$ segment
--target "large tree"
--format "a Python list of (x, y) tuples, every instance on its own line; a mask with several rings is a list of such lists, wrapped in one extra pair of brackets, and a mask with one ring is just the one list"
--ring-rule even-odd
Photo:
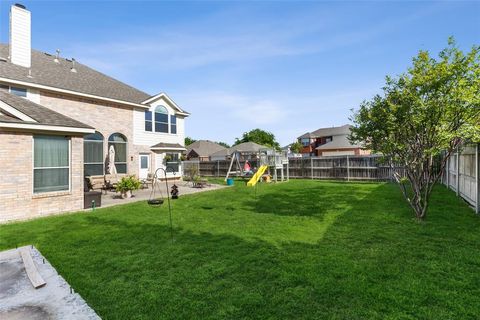
[(297, 141), (295, 142), (290, 145), (290, 148), (291, 152), (296, 153), (300, 153), (301, 149), (302, 151), (303, 145), (299, 142)]
[(448, 47), (435, 58), (425, 51), (420, 51), (407, 71), (397, 77), (387, 77), (382, 95), (376, 95), (372, 100), (363, 102), (352, 118), (354, 125), (351, 136), (351, 141), (364, 143), (366, 148), (382, 154), (392, 163), (400, 164), (406, 169), (404, 178), (397, 172), (395, 176), (406, 199), (415, 212), (417, 219), (426, 219), (429, 200), (433, 186), (440, 178), (451, 155), (466, 141), (472, 140), (478, 142), (480, 137), (480, 65), (479, 46), (475, 46), (466, 54), (457, 48), (454, 41), (450, 38)]
[(277, 149), (280, 149), (280, 146), (278, 142), (277, 142), (273, 133), (262, 130), (257, 128), (244, 133), (243, 134), (241, 138), (236, 138), (235, 141), (234, 145), (235, 145), (246, 142), (254, 142), (259, 144)]
[(224, 142), (220, 141), (216, 142), (216, 143), (226, 148), (230, 148), (230, 145)]

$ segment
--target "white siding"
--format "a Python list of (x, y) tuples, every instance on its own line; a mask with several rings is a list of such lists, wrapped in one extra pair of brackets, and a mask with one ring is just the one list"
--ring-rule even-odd
[[(155, 160), (154, 161), (154, 167), (153, 172), (154, 172), (159, 168), (166, 169), (166, 166), (164, 162), (164, 159), (166, 152), (158, 152), (154, 153), (154, 155)], [(179, 168), (179, 172), (174, 175), (173, 173), (169, 172), (167, 173), (167, 177), (181, 177), (182, 173), (182, 166), (180, 162)], [(163, 178), (164, 174), (163, 170), (158, 172), (159, 178)]]
[[(184, 121), (184, 117), (177, 115), (177, 134), (162, 133), (145, 131), (145, 109), (135, 109), (133, 113), (133, 142), (135, 145), (152, 146), (160, 142), (167, 143), (177, 143), (183, 146), (184, 144), (185, 132)], [(167, 108), (169, 115), (175, 115), (175, 111), (164, 98), (160, 98), (160, 99), (152, 103), (150, 109), (153, 112), (157, 106), (161, 105)]]
[(30, 88), (28, 88), (27, 91), (27, 99), (38, 104), (40, 104), (40, 95), (39, 90)]
[(28, 68), (31, 68), (31, 15), (29, 11), (12, 5), (10, 15), (10, 57), (12, 63)]

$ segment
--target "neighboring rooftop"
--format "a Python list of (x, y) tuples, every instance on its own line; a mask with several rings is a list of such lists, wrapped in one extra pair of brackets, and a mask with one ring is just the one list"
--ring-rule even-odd
[(245, 154), (252, 153), (258, 153), (260, 150), (265, 149), (272, 149), (268, 147), (258, 144), (254, 142), (247, 142), (236, 145), (235, 145), (230, 148), (223, 150), (221, 150), (211, 155), (214, 156), (225, 156), (233, 154), (234, 152), (245, 153)]
[(316, 130), (312, 132), (306, 133), (299, 137), (299, 139), (306, 138), (316, 138), (332, 136), (339, 135), (346, 135), (350, 134), (350, 129), (352, 126), (347, 124), (342, 126), (336, 127), (321, 128)]
[(362, 146), (363, 145), (350, 143), (348, 139), (348, 135), (337, 135), (333, 136), (332, 141), (328, 142), (317, 147), (316, 150), (324, 150), (335, 149), (356, 148), (362, 148)]
[[(1, 113), (0, 118), (0, 122), (9, 123), (14, 123), (38, 125), (58, 126), (65, 127), (80, 128), (93, 129), (93, 128), (83, 123), (61, 114), (43, 106), (26, 99), (4, 91), (0, 89), (0, 109)], [(20, 113), (34, 120), (35, 121), (27, 121), (23, 120), (5, 108), (4, 105), (2, 109), (2, 103), (6, 104)]]
[[(75, 72), (70, 71), (73, 65), (72, 61), (60, 57), (57, 62), (54, 61), (56, 57), (54, 54), (49, 54), (34, 50), (31, 50), (31, 69), (11, 63), (7, 58), (7, 61), (0, 60), (0, 78), (4, 78), (46, 86), (112, 99), (138, 104), (148, 99), (150, 95), (80, 63), (75, 61)], [(0, 44), (0, 57), (5, 58), (9, 56), (9, 44)]]
[(198, 140), (191, 144), (186, 147), (187, 149), (187, 154), (189, 154), (192, 150), (200, 157), (207, 157), (215, 153), (223, 150), (227, 150), (228, 149), (224, 147), (217, 143), (207, 140)]

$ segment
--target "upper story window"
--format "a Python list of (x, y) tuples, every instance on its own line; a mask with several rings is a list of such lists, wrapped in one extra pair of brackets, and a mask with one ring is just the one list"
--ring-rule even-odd
[(152, 112), (148, 110), (146, 110), (145, 113), (145, 131), (153, 132), (152, 131), (153, 126), (152, 119)]
[(170, 118), (170, 133), (172, 134), (176, 134), (177, 132), (177, 119), (175, 115), (171, 115)]
[(127, 173), (127, 140), (125, 136), (119, 133), (115, 133), (109, 136), (108, 148), (110, 151), (110, 147), (113, 146), (115, 154), (115, 167), (118, 173), (123, 174)]
[(155, 123), (155, 132), (169, 133), (168, 126), (168, 113), (167, 109), (163, 106), (157, 106), (155, 109), (155, 113), (154, 117)]
[(331, 142), (332, 141), (332, 137), (326, 137), (325, 139), (325, 143)]
[(0, 85), (0, 90), (3, 90), (11, 93), (18, 96), (23, 97), (27, 97), (27, 89), (25, 88), (13, 87), (6, 85)]
[(145, 120), (145, 131), (150, 132), (168, 133), (173, 134), (177, 134), (177, 117), (174, 115), (170, 115), (166, 107), (164, 106), (156, 106), (153, 112), (146, 109), (144, 116)]
[(302, 138), (300, 142), (304, 147), (309, 146), (310, 144), (310, 139), (308, 138)]
[(14, 94), (21, 97), (27, 97), (27, 89), (23, 88), (14, 87), (10, 87), (10, 93)]

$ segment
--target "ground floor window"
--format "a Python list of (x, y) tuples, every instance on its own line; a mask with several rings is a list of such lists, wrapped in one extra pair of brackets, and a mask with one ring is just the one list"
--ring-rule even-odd
[(103, 146), (103, 142), (104, 138), (102, 134), (98, 132), (93, 133), (84, 137), (84, 176), (100, 175), (104, 175), (104, 165)]
[(115, 155), (114, 161), (116, 170), (120, 174), (127, 174), (127, 140), (125, 136), (119, 133), (114, 133), (109, 137), (108, 150), (112, 146), (114, 147)]
[(70, 141), (69, 137), (55, 136), (34, 136), (34, 162), (33, 174), (34, 178), (33, 189), (34, 193), (50, 192), (57, 191), (69, 190), (70, 180), (70, 159), (69, 155)]
[(180, 161), (179, 154), (177, 153), (166, 153), (165, 157), (166, 161), (166, 165), (168, 173), (169, 172), (173, 172), (178, 173), (179, 171)]

